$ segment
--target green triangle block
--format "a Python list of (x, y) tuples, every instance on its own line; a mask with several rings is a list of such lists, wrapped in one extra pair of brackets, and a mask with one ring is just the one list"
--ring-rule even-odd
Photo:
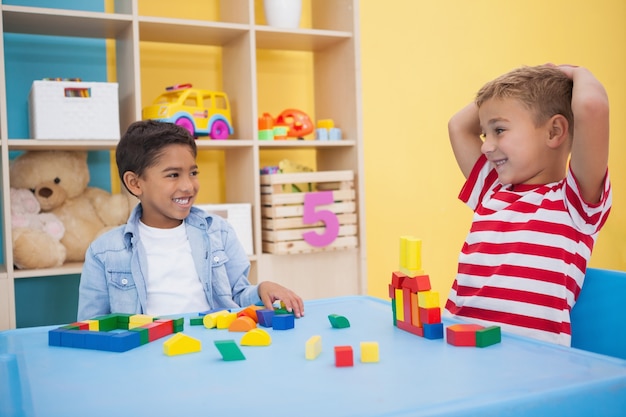
[(245, 360), (245, 357), (237, 345), (234, 340), (217, 340), (213, 342), (217, 348), (222, 356), (224, 361), (228, 361)]

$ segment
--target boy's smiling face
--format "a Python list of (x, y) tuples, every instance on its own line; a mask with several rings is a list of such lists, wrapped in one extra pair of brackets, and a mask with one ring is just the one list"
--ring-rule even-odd
[(547, 144), (550, 138), (550, 131), (551, 119), (537, 126), (533, 113), (518, 100), (509, 98), (493, 98), (484, 102), (479, 109), (479, 117), (483, 135), (482, 152), (497, 171), (500, 182), (504, 184), (545, 184), (562, 179), (555, 178), (552, 166), (557, 155)]
[(146, 169), (141, 177), (134, 177), (131, 181), (134, 193), (141, 201), (143, 212), (141, 220), (146, 225), (158, 228), (172, 228), (178, 226), (189, 214), (191, 208), (195, 201), (199, 189), (198, 172), (198, 167), (192, 151), (187, 145), (167, 145), (160, 154), (155, 164)]

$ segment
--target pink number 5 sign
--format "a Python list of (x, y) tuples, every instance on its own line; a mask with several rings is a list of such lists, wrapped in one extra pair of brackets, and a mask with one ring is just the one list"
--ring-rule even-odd
[(325, 229), (323, 233), (319, 234), (315, 231), (311, 231), (303, 233), (304, 240), (311, 245), (317, 247), (323, 247), (332, 243), (338, 235), (339, 231), (339, 221), (335, 213), (329, 210), (318, 209), (320, 206), (334, 203), (332, 191), (323, 191), (319, 192), (306, 193), (304, 197), (304, 203), (303, 224), (313, 224), (321, 220), (325, 225)]

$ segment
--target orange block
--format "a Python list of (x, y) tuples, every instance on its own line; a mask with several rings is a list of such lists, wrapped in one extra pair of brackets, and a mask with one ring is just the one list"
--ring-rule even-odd
[(253, 319), (249, 317), (244, 315), (236, 318), (229, 326), (228, 329), (231, 332), (247, 332), (257, 327), (256, 323)]
[(259, 306), (251, 305), (253, 306), (249, 306), (237, 313), (238, 318), (239, 317), (243, 316), (247, 316), (251, 318), (256, 322), (254, 323), (258, 323), (258, 320), (257, 316), (256, 311), (264, 307)]
[(422, 321), (420, 315), (418, 304), (418, 297), (416, 293), (412, 293), (410, 294), (411, 304), (411, 324), (414, 326), (418, 327), (422, 327)]

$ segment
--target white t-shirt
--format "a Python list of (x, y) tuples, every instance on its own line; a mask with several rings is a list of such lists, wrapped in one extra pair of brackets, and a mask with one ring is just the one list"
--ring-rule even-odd
[(139, 227), (139, 234), (146, 252), (147, 260), (146, 286), (147, 290), (147, 304), (146, 313), (153, 316), (180, 314), (204, 311), (210, 309), (199, 277), (195, 268), (190, 245), (187, 236), (184, 222), (178, 227), (171, 229), (163, 229), (150, 227), (140, 222)]

